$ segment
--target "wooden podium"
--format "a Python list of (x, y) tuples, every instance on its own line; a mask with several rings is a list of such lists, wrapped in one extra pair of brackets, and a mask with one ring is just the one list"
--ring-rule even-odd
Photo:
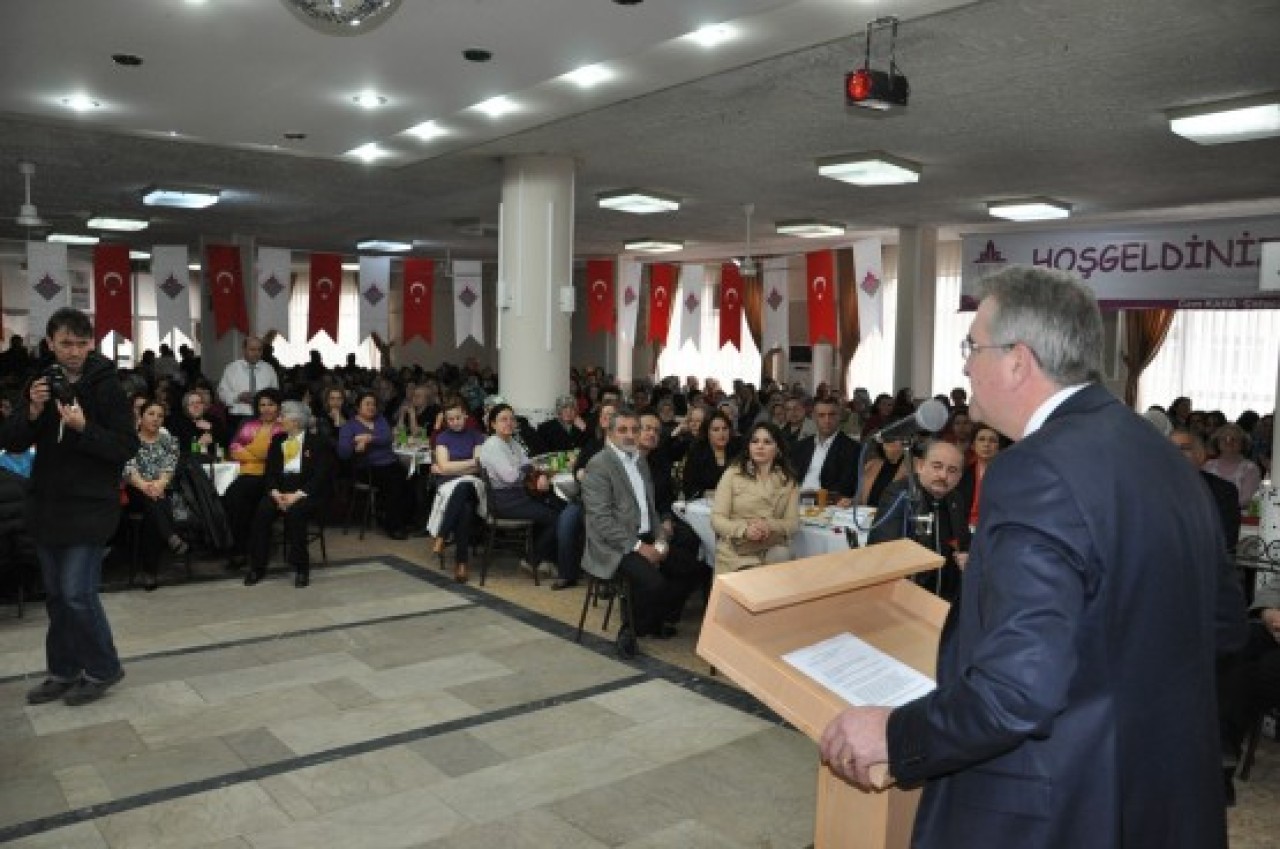
[[(934, 677), (938, 640), (949, 604), (904, 577), (942, 566), (941, 556), (907, 539), (717, 576), (697, 646), (697, 654), (815, 741), (847, 702), (782, 659), (783, 655), (847, 631), (929, 677)], [(920, 791), (896, 789), (866, 792), (846, 782), (819, 764), (814, 849), (907, 849)]]

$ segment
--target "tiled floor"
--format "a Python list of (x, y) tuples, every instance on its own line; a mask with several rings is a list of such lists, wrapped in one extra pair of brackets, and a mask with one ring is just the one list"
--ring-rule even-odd
[[(691, 610), (676, 640), (649, 643), (635, 663), (617, 660), (599, 610), (591, 614), (584, 646), (571, 642), (583, 591), (554, 592), (517, 573), (509, 559), (493, 571), (485, 589), (449, 583), (420, 538), (402, 543), (329, 534), (331, 566), (314, 570), (312, 587), (299, 591), (279, 572), (254, 589), (222, 574), (219, 564), (201, 564), (197, 581), (164, 585), (157, 593), (111, 592), (104, 596), (129, 676), (105, 700), (87, 707), (26, 706), (21, 695), (41, 672), (44, 619), (38, 605), (22, 621), (0, 608), (0, 842), (32, 847), (655, 847), (806, 847), (812, 842), (815, 748), (798, 733), (779, 725), (748, 696), (713, 678), (692, 652), (700, 610)], [(1240, 783), (1240, 805), (1230, 813), (1233, 848), (1280, 846), (1280, 746), (1265, 740), (1251, 781)]]

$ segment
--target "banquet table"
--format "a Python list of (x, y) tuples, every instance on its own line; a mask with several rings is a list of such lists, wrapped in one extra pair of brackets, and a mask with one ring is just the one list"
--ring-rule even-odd
[(407, 477), (412, 477), (421, 467), (429, 468), (432, 462), (432, 456), (429, 444), (418, 444), (410, 443), (393, 449), (400, 463), (407, 468)]
[[(870, 508), (857, 508), (856, 524), (854, 509), (828, 508), (801, 508), (801, 524), (791, 544), (793, 556), (797, 559), (850, 549), (849, 532), (853, 533), (860, 546), (866, 544), (866, 535), (875, 511)], [(716, 542), (711, 523), (712, 506), (708, 498), (683, 502), (675, 502), (673, 511), (696, 532), (702, 544), (703, 559), (714, 568)]]
[(231, 484), (240, 476), (240, 463), (233, 461), (220, 461), (213, 463), (202, 462), (198, 464), (211, 476), (215, 489), (219, 496), (224, 495)]

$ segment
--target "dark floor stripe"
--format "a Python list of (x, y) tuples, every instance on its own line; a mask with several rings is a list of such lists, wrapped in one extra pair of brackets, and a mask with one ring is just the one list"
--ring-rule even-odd
[(270, 777), (480, 726), (579, 701), (645, 683), (647, 676), (639, 674), (620, 679), (497, 710), (319, 752), (115, 800), (0, 828), (0, 843), (8, 842), (70, 825), (227, 787)]

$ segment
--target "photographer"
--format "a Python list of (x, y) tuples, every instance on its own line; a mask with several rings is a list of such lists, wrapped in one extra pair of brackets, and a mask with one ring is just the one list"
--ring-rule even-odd
[(93, 327), (86, 314), (65, 307), (52, 314), (46, 328), (48, 346), (56, 362), (25, 388), (22, 407), (0, 428), (0, 442), (8, 451), (24, 451), (35, 444), (36, 454), (26, 506), (26, 523), (34, 538), (42, 572), (49, 622), (46, 644), (48, 678), (26, 694), (30, 705), (62, 699), (70, 706), (95, 701), (124, 676), (107, 619), (98, 595), (102, 561), (120, 516), (119, 486), (124, 465), (140, 447), (131, 412), (111, 362), (93, 350)]

